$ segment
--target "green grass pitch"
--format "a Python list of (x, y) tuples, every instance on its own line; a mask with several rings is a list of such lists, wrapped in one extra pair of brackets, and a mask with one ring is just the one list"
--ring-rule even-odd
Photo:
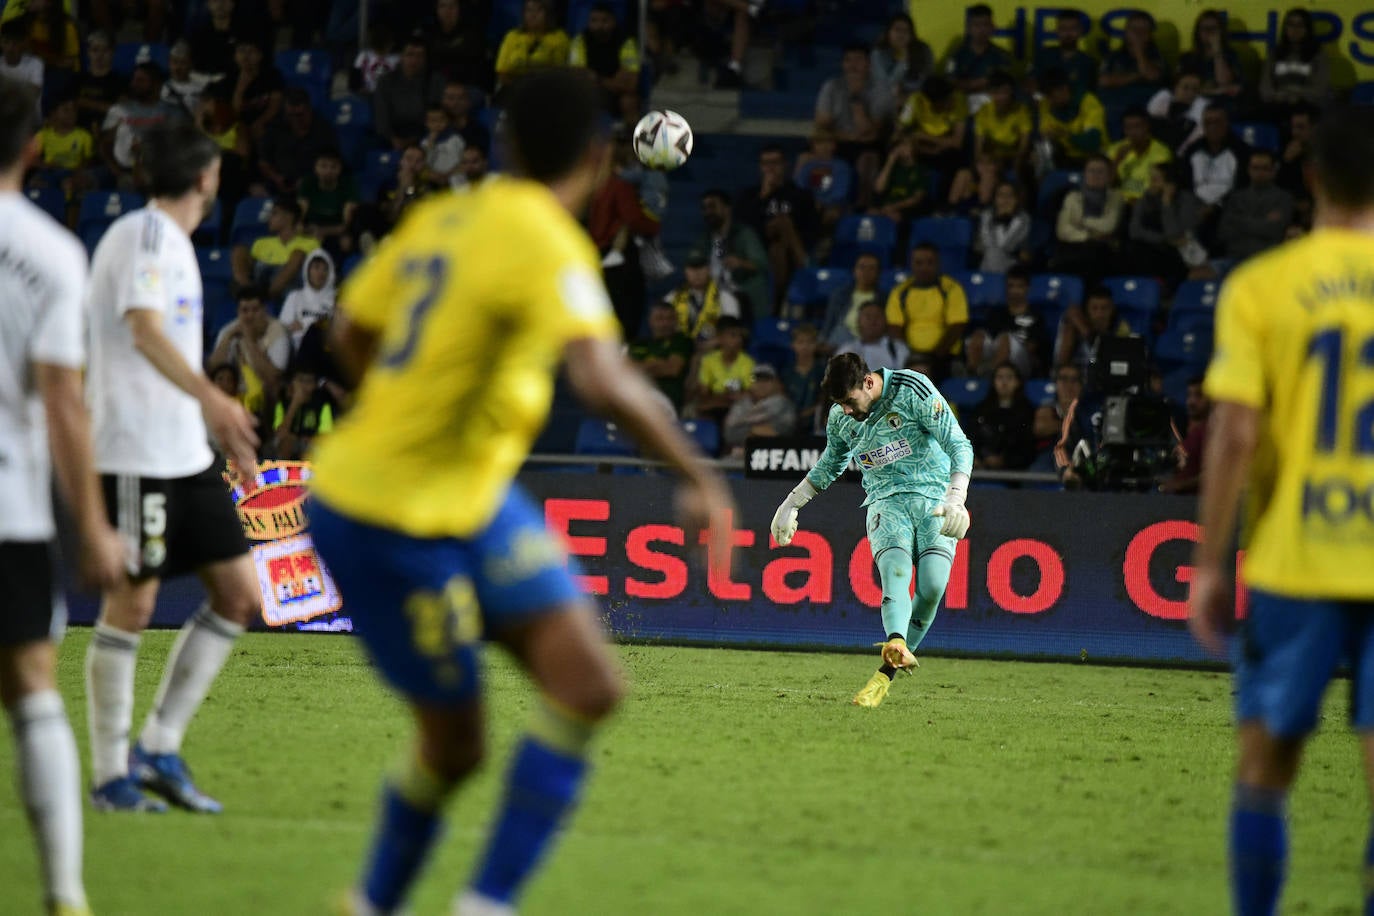
[[(859, 656), (630, 646), (619, 649), (632, 685), (632, 698), (594, 746), (595, 771), (581, 809), (524, 902), (530, 914), (1202, 914), (1226, 911), (1223, 844), (1232, 759), (1229, 679), (1217, 673), (929, 658), (914, 678), (900, 678), (882, 709), (858, 710), (846, 702), (872, 671), (872, 659)], [(87, 884), (97, 914), (322, 914), (355, 875), (364, 850), (380, 773), (408, 738), (403, 708), (377, 685), (351, 638), (252, 634), (242, 640), (188, 736), (186, 753), (202, 785), (227, 805), (222, 817), (97, 815), (87, 810)], [(1312, 744), (1292, 806), (1293, 857), (1285, 913), (1358, 913), (1361, 852), (1368, 822), (1356, 746), (1344, 726), (1345, 683), (1330, 693), (1323, 732)], [(417, 916), (442, 913), (467, 876), (495, 802), (506, 755), (532, 704), (530, 688), (499, 652), (490, 652), (487, 674), (491, 763), (454, 803), (446, 838), (412, 901)], [(37, 913), (39, 892), (29, 834), (14, 794), (12, 748), (0, 745), (0, 913)], [(62, 648), (61, 683), (86, 760), (82, 662), (90, 631), (76, 630)], [(150, 700), (173, 634), (149, 633), (140, 652), (137, 726)]]

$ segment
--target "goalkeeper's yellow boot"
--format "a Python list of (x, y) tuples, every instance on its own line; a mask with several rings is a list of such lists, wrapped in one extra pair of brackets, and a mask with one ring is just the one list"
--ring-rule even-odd
[(886, 697), (890, 689), (892, 681), (888, 676), (880, 672), (876, 672), (867, 683), (854, 697), (851, 701), (852, 705), (868, 708), (877, 708)]
[(882, 659), (884, 664), (899, 670), (906, 670), (910, 673), (909, 669), (920, 666), (917, 659), (907, 646), (905, 639), (895, 636), (884, 644), (881, 653)]

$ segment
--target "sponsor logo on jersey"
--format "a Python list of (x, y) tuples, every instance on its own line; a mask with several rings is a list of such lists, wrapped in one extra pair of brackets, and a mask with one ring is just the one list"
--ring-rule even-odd
[(932, 419), (937, 420), (942, 416), (945, 408), (944, 403), (940, 401), (936, 401), (933, 407), (932, 414)]
[(906, 438), (902, 438), (868, 451), (857, 454), (856, 458), (861, 468), (866, 470), (885, 466), (913, 454), (911, 445)]
[(160, 273), (154, 265), (144, 265), (137, 270), (135, 276), (135, 287), (140, 292), (153, 294), (160, 293), (162, 285)]
[(887, 414), (884, 419), (888, 426), (895, 430), (901, 428), (903, 421), (900, 415), (894, 412)]

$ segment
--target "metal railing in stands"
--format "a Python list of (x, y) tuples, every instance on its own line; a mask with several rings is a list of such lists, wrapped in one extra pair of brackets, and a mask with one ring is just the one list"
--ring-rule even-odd
[[(582, 455), (571, 454), (531, 454), (526, 461), (526, 465), (541, 466), (570, 466), (656, 468), (668, 467), (664, 462), (635, 456)], [(1015, 483), (1059, 483), (1057, 475), (1049, 472), (977, 470), (973, 474), (973, 485), (982, 482)], [(708, 459), (709, 463), (723, 471), (743, 472), (744, 468), (743, 458)]]

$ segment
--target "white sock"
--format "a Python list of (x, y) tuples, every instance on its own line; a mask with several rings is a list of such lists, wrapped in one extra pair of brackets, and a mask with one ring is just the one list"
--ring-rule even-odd
[(134, 677), (139, 636), (97, 622), (87, 654), (86, 665), (88, 716), (94, 786), (99, 787), (114, 779), (127, 776), (130, 727), (134, 702)]
[(515, 916), (516, 911), (513, 905), (493, 900), (471, 889), (466, 889), (454, 903), (453, 916)]
[(170, 754), (179, 753), (186, 730), (228, 657), (237, 638), (244, 628), (221, 617), (204, 604), (183, 626), (168, 658), (163, 678), (139, 740), (144, 750), (154, 754)]
[(49, 900), (83, 908), (86, 900), (82, 879), (82, 811), (80, 762), (74, 737), (59, 692), (50, 689), (21, 697), (9, 712), (14, 733), (19, 790), (34, 830), (44, 874), (46, 892)]

